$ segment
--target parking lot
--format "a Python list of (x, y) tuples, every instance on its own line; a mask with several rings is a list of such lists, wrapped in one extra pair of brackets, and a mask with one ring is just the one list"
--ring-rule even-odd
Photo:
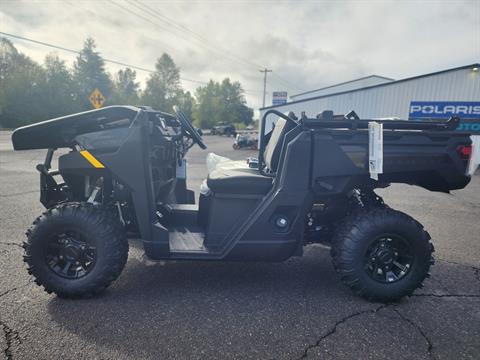
[[(313, 358), (326, 359), (480, 359), (480, 175), (476, 175), (466, 189), (448, 194), (433, 193), (406, 185), (395, 185), (379, 192), (390, 206), (408, 213), (420, 221), (431, 234), (436, 250), (436, 263), (423, 289), (398, 303), (386, 305), (367, 302), (357, 297), (341, 284), (332, 268), (328, 248), (316, 245), (307, 247), (303, 258), (294, 258), (282, 263), (152, 262), (144, 259), (140, 243), (131, 242), (128, 264), (119, 279), (101, 296), (85, 300), (63, 300), (47, 294), (32, 282), (24, 267), (21, 246), (26, 228), (43, 210), (39, 202), (39, 178), (34, 166), (43, 160), (44, 151), (12, 152), (9, 131), (0, 133), (0, 333), (0, 346), (6, 359), (107, 359), (226, 358), (287, 359)], [(189, 187), (197, 191), (202, 180), (206, 176), (205, 157), (209, 151), (237, 159), (255, 155), (253, 151), (232, 150), (232, 138), (205, 136), (207, 151), (194, 147), (188, 156)]]

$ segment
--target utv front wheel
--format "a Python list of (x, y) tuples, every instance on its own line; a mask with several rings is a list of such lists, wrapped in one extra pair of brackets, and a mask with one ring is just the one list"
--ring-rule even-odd
[(347, 219), (334, 236), (331, 252), (335, 269), (341, 275), (341, 280), (355, 292), (368, 300), (384, 302), (394, 301), (412, 294), (414, 290), (422, 286), (423, 280), (428, 276), (430, 267), (433, 263), (432, 254), (434, 250), (429, 235), (418, 222), (404, 213), (385, 207), (379, 207), (356, 213)]
[(111, 212), (83, 203), (67, 203), (52, 208), (36, 219), (32, 226), (27, 232), (27, 240), (24, 244), (25, 252), (24, 259), (28, 266), (28, 271), (34, 277), (37, 284), (43, 287), (49, 293), (54, 292), (60, 297), (86, 297), (99, 293), (112, 283), (120, 274), (127, 260), (128, 254), (128, 242), (123, 229), (119, 221)]

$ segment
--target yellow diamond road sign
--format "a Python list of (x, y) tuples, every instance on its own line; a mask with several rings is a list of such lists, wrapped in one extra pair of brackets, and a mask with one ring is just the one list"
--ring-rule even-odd
[(90, 94), (89, 99), (93, 107), (97, 109), (102, 107), (106, 99), (105, 98), (98, 88), (97, 88)]

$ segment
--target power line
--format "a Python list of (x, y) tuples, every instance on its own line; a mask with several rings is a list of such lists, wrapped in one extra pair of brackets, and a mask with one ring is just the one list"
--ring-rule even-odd
[(215, 49), (222, 54), (230, 58), (247, 65), (256, 68), (263, 67), (241, 57), (222, 47), (210, 42), (210, 41), (194, 31), (183, 25), (178, 23), (164, 15), (157, 10), (138, 0), (127, 0), (128, 2), (132, 3), (137, 3), (146, 11), (152, 12), (162, 19), (167, 23), (174, 26), (181, 31), (187, 32), (192, 35), (205, 45)]
[[(204, 43), (211, 44), (209, 40), (203, 37), (182, 24), (177, 23), (173, 20), (164, 15), (157, 10), (143, 3), (139, 0), (126, 0), (131, 3), (136, 2), (151, 12), (162, 18), (164, 18), (166, 22), (179, 28), (183, 29), (199, 39)], [(229, 54), (234, 57), (238, 59), (244, 63), (256, 68), (265, 68), (265, 67), (254, 63), (239, 56), (215, 44), (212, 44), (223, 52)], [(292, 88), (302, 91), (305, 91), (296, 85), (285, 79), (276, 74), (272, 75), (278, 79), (278, 80)]]
[[(41, 41), (12, 34), (3, 32), (0, 31), (0, 34), (13, 38), (19, 39), (25, 41), (52, 48), (68, 52), (81, 55), (80, 51), (67, 48), (61, 46), (48, 43)], [(153, 70), (134, 65), (111, 59), (103, 58), (104, 62), (112, 63), (118, 65), (129, 67), (133, 69), (150, 73), (156, 72)], [(185, 78), (181, 78), (181, 80), (195, 83), (204, 84), (208, 84), (207, 82)]]
[[(180, 36), (179, 35), (171, 31), (170, 29), (160, 25), (159, 24), (144, 16), (143, 15), (133, 11), (122, 5), (112, 0), (108, 0), (111, 4), (117, 7), (130, 14), (138, 17), (141, 19), (146, 21), (155, 26), (159, 26), (169, 32), (176, 36)], [(247, 93), (259, 93), (262, 91), (256, 90), (246, 89), (242, 89)], [(182, 36), (183, 39), (190, 42), (189, 38), (184, 38), (186, 37)], [(149, 12), (146, 13), (151, 16)], [(156, 11), (153, 8), (152, 11)], [(213, 50), (211, 49), (207, 49), (211, 51)], [(141, 7), (140, 10), (142, 10)], [(143, 11), (145, 11), (144, 8)], [(182, 25), (177, 25), (180, 26)]]
[[(49, 43), (21, 36), (0, 31), (0, 34), (8, 37), (17, 39), (33, 43), (55, 49), (79, 55), (81, 55), (80, 51)], [(137, 70), (154, 74), (155, 70), (149, 69), (142, 67), (130, 64), (116, 60), (105, 58), (103, 58), (104, 61), (110, 63), (127, 67)], [(208, 85), (208, 82), (197, 80), (181, 77), (180, 80), (204, 85)], [(245, 90), (244, 88), (244, 92), (248, 93), (255, 92), (259, 92), (256, 90)]]
[[(166, 22), (168, 26), (174, 26), (178, 31), (186, 32), (192, 35), (196, 38), (196, 41), (202, 43), (205, 48), (210, 51), (214, 51), (219, 54), (231, 60), (248, 65), (257, 69), (266, 67), (254, 63), (241, 57), (222, 47), (212, 43), (207, 39), (185, 26), (176, 22), (170, 18), (164, 15), (152, 7), (138, 0), (127, 0), (127, 2), (134, 6), (137, 9), (160, 21)], [(152, 21), (143, 16), (124, 7), (117, 2), (110, 0), (108, 1), (113, 4), (127, 12), (128, 12), (145, 20), (152, 24)], [(274, 73), (276, 79), (289, 87), (303, 92), (304, 90)], [(178, 33), (174, 33), (170, 27), (166, 28), (157, 23), (153, 25), (159, 26), (169, 32), (177, 36), (180, 36)], [(185, 40), (189, 42), (192, 42), (190, 37), (181, 36)], [(198, 46), (202, 44), (195, 44)], [(152, 15), (153, 12), (156, 16)]]
[(278, 81), (282, 82), (283, 83), (289, 87), (292, 88), (296, 89), (297, 91), (301, 91), (301, 92), (305, 91), (304, 89), (300, 88), (296, 85), (295, 85), (289, 81), (281, 77), (274, 73), (272, 73), (272, 76), (276, 77)]
[[(227, 55), (223, 52), (213, 48), (210, 44), (203, 44), (193, 43), (191, 37), (183, 34), (179, 34), (173, 31), (170, 27), (162, 25), (157, 20), (163, 21), (150, 13), (156, 11), (153, 9), (149, 11), (139, 6), (146, 6), (146, 5), (139, 3), (139, 5), (132, 3), (136, 8), (150, 16), (155, 19), (155, 21), (146, 17), (145, 16), (122, 5), (118, 2), (112, 0), (108, 0), (111, 4), (123, 10), (124, 11), (141, 19), (172, 34), (175, 36), (179, 37), (185, 41), (193, 44), (197, 46), (205, 48), (209, 51), (217, 55), (221, 55), (225, 58), (227, 58), (231, 61), (235, 61), (244, 65), (242, 61), (235, 58)], [(197, 39), (197, 43), (201, 41)], [(177, 25), (176, 24), (177, 28), (181, 25)], [(194, 34), (196, 33), (190, 31)]]

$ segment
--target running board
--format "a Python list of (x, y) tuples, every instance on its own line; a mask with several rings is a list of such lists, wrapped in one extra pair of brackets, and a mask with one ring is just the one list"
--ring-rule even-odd
[(204, 240), (205, 234), (199, 228), (195, 229), (188, 229), (184, 227), (177, 227), (169, 230), (169, 244), (171, 253), (178, 253), (193, 252), (208, 253), (208, 250), (204, 246)]

